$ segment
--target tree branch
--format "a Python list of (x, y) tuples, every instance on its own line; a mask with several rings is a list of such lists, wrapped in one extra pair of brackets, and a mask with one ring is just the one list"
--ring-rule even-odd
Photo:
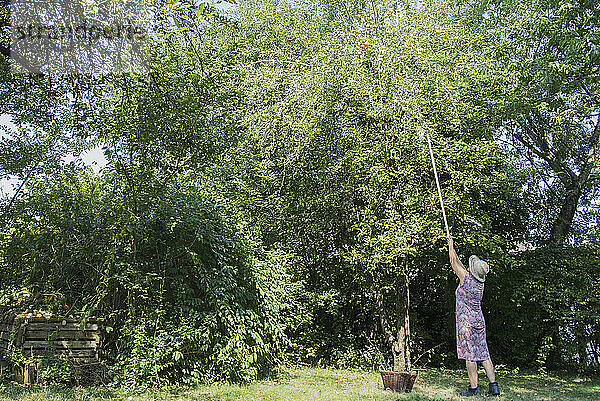
[(533, 127), (537, 127), (540, 123), (531, 121), (531, 118), (527, 118), (527, 124), (518, 124), (524, 131), (528, 133), (528, 137), (533, 139), (534, 143), (527, 140), (518, 130), (514, 130), (513, 135), (516, 139), (533, 152), (533, 153), (547, 162), (557, 175), (565, 187), (572, 185), (572, 183), (577, 181), (577, 176), (557, 155), (552, 149), (543, 134), (534, 131)]
[[(529, 163), (535, 168), (536, 167), (536, 163), (532, 156), (518, 147), (514, 143), (500, 139), (496, 140), (500, 142), (508, 145), (512, 147), (525, 158), (526, 158)], [(559, 198), (559, 196), (556, 192), (551, 186), (541, 172), (539, 175), (541, 179), (544, 183), (548, 189), (555, 198)], [(551, 175), (548, 176), (552, 177)]]
[(590, 147), (588, 152), (588, 156), (583, 165), (580, 173), (578, 179), (579, 185), (582, 186), (588, 181), (589, 177), (594, 166), (594, 161), (595, 151), (598, 144), (600, 140), (600, 118), (596, 124), (594, 130), (590, 139)]
[(11, 199), (0, 217), (0, 220), (3, 220), (4, 218), (8, 213), (12, 205), (15, 201), (17, 197), (20, 193), (26, 182), (27, 182), (33, 171), (33, 169), (31, 169), (27, 174), (23, 180), (19, 187)]

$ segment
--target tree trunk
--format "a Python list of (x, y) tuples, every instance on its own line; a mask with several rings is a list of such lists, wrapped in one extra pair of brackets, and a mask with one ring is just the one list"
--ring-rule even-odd
[[(387, 312), (385, 308), (384, 297), (379, 287), (374, 282), (372, 287), (380, 320), (382, 330), (386, 344), (391, 348), (393, 357), (394, 371), (407, 371), (411, 369), (410, 355), (410, 332), (409, 309), (409, 282), (408, 277), (405, 273), (397, 282), (396, 289), (396, 302), (395, 325), (390, 324), (390, 320)], [(396, 329), (394, 334), (393, 328)]]
[(581, 190), (578, 184), (574, 184), (566, 188), (566, 193), (565, 198), (562, 204), (558, 218), (553, 223), (551, 228), (549, 242), (554, 245), (562, 245), (565, 241), (570, 231), (581, 195)]
[(397, 333), (396, 340), (393, 347), (394, 363), (394, 371), (399, 372), (404, 371), (408, 371), (411, 369), (410, 352), (410, 342), (409, 299), (409, 281), (407, 276), (405, 273), (398, 282), (397, 289)]
[(391, 328), (385, 307), (383, 295), (380, 289), (377, 284), (373, 283), (372, 288), (376, 303), (376, 306), (379, 317), (385, 343), (392, 348), (394, 359), (394, 363), (396, 360), (396, 355), (395, 348), (396, 338)]

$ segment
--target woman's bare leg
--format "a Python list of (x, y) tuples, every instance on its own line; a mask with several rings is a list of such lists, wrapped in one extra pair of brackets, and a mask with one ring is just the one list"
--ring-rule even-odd
[(496, 381), (494, 369), (491, 359), (487, 359), (489, 360), (482, 361), (482, 364), (486, 374), (491, 384), (492, 383)]
[(477, 362), (466, 360), (466, 365), (469, 379), (471, 388), (476, 388), (478, 385), (478, 371)]

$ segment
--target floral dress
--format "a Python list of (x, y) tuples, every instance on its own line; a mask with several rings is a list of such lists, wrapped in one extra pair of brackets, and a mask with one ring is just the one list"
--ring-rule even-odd
[(459, 359), (465, 359), (471, 361), (483, 361), (490, 358), (486, 339), (486, 329), (484, 317), (481, 308), (481, 301), (484, 289), (484, 284), (478, 281), (468, 272), (464, 278), (463, 284), (458, 286), (456, 290), (456, 321), (457, 351)]

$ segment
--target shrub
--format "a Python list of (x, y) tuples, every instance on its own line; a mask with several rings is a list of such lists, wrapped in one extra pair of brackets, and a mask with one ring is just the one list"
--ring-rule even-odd
[[(61, 300), (57, 313), (66, 304), (72, 310), (105, 318), (106, 328), (103, 357), (114, 365), (117, 380), (125, 384), (159, 384), (216, 380), (248, 381), (266, 372), (275, 364), (283, 337), (279, 319), (280, 298), (270, 287), (285, 285), (275, 280), (265, 280), (260, 271), (269, 258), (258, 248), (252, 247), (222, 210), (191, 184), (179, 183), (154, 196), (147, 195), (143, 205), (137, 204), (137, 214), (133, 216), (128, 192), (117, 181), (76, 172), (55, 178), (56, 182), (36, 184), (2, 247), (4, 259), (11, 274), (2, 277), (4, 288), (24, 285), (34, 294), (51, 293)], [(58, 366), (50, 365), (47, 374), (59, 374)], [(282, 267), (275, 263), (268, 267), (273, 271)]]

